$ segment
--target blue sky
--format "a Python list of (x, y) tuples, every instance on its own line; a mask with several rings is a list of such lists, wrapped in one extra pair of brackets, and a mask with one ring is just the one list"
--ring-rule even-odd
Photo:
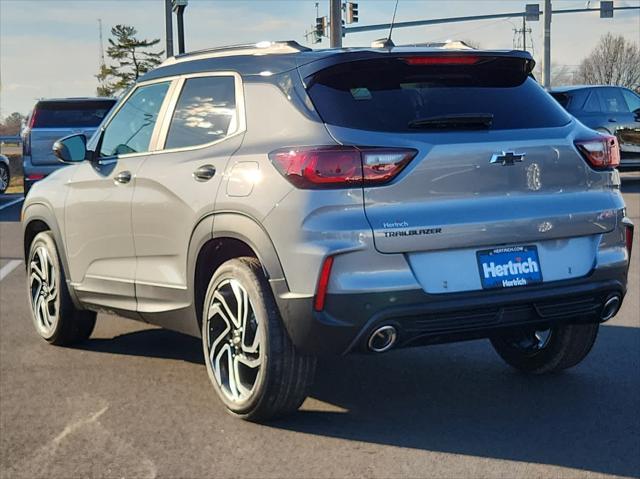
[[(27, 112), (38, 97), (94, 95), (97, 82), (94, 76), (99, 62), (98, 17), (103, 20), (105, 38), (111, 26), (120, 23), (136, 26), (140, 37), (164, 39), (164, 9), (162, 0), (0, 0), (0, 70), (1, 74), (0, 115), (5, 116), (14, 111)], [(185, 17), (186, 42), (187, 50), (234, 43), (281, 39), (294, 39), (306, 45), (304, 33), (312, 28), (316, 14), (315, 0), (299, 0), (281, 1), (263, 0), (190, 0)], [(609, 31), (640, 43), (640, 13), (617, 13), (613, 20), (600, 19), (597, 13), (553, 16), (552, 63), (573, 68), (595, 45), (601, 35)], [(450, 39), (472, 40), (484, 48), (513, 48), (513, 28), (520, 25), (519, 18), (399, 29), (394, 32), (395, 43), (438, 41)], [(400, 0), (396, 21), (517, 11), (523, 11), (525, 3), (535, 3), (535, 0)], [(389, 22), (392, 14), (395, 0), (360, 0), (360, 25)], [(384, 36), (384, 31), (348, 35), (343, 43), (347, 46), (368, 46), (372, 40)], [(531, 22), (534, 55), (538, 58), (542, 52), (541, 22)], [(553, 0), (554, 9), (585, 7), (586, 0)], [(328, 0), (318, 0), (321, 16), (328, 13)], [(640, 0), (616, 0), (616, 5), (640, 5)], [(591, 6), (598, 6), (598, 0), (591, 0)], [(320, 46), (328, 46), (326, 39)]]

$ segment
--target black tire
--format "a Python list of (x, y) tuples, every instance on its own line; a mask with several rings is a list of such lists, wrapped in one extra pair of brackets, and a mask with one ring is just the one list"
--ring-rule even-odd
[(4, 163), (0, 163), (0, 194), (4, 194), (9, 185), (10, 181), (10, 172), (8, 167)]
[[(263, 421), (288, 414), (297, 410), (306, 398), (315, 374), (316, 358), (297, 351), (284, 328), (273, 294), (257, 259), (249, 257), (243, 257), (224, 262), (213, 275), (208, 286), (202, 310), (202, 336), (204, 357), (209, 377), (218, 396), (231, 414), (252, 421)], [(230, 375), (238, 377), (234, 384), (243, 384), (238, 375), (229, 373), (238, 357), (255, 361), (259, 364), (249, 393), (240, 398), (237, 386), (231, 387)], [(245, 325), (224, 335), (227, 328), (219, 326), (234, 323), (221, 320), (222, 316), (216, 312), (221, 310), (220, 296), (224, 296), (230, 311), (237, 309), (237, 323), (243, 324), (241, 310), (237, 308), (239, 295), (245, 294), (248, 299)], [(252, 344), (259, 344), (251, 357), (244, 349), (247, 337)], [(244, 370), (250, 374), (254, 371), (243, 365)], [(238, 396), (233, 399), (234, 389)], [(209, 318), (211, 310), (214, 314)], [(219, 375), (217, 379), (215, 369)]]
[(534, 332), (530, 329), (491, 338), (492, 345), (504, 361), (513, 367), (524, 372), (534, 374), (542, 374), (556, 372), (575, 366), (585, 358), (591, 350), (598, 334), (599, 323), (583, 323), (579, 324), (568, 324), (556, 326), (550, 329), (548, 339), (541, 345), (534, 345), (532, 341), (527, 341)]
[[(54, 239), (50, 232), (46, 231), (37, 234), (30, 245), (27, 261), (27, 287), (29, 295), (31, 314), (36, 330), (43, 339), (52, 344), (62, 346), (70, 345), (88, 339), (93, 331), (96, 320), (96, 312), (78, 310), (74, 305), (69, 293), (64, 272), (61, 266)], [(46, 252), (47, 257), (45, 264), (50, 262), (51, 266), (47, 273), (48, 281), (40, 281), (40, 289), (38, 289), (38, 279), (34, 275), (38, 276), (37, 271), (41, 271), (43, 248)], [(48, 303), (44, 306), (37, 301), (41, 297), (48, 297), (44, 292), (56, 290), (54, 299), (48, 299)], [(45, 308), (47, 317), (51, 320), (50, 324), (45, 322), (42, 317), (41, 307)]]

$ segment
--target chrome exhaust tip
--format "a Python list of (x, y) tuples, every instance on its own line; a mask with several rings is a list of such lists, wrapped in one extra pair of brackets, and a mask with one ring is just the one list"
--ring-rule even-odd
[(607, 298), (603, 306), (600, 318), (602, 322), (606, 321), (614, 317), (617, 313), (621, 305), (621, 296), (618, 294), (614, 294)]
[(375, 329), (369, 337), (367, 344), (370, 351), (377, 353), (381, 353), (390, 350), (395, 345), (397, 338), (397, 329), (391, 325), (385, 325)]

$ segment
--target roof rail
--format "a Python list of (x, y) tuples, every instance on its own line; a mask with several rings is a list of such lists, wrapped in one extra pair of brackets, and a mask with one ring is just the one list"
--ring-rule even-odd
[(311, 49), (301, 45), (295, 41), (265, 41), (251, 44), (238, 44), (211, 48), (199, 50), (177, 55), (169, 58), (164, 61), (160, 66), (165, 66), (181, 62), (200, 59), (230, 56), (250, 55), (282, 54), (311, 51)]

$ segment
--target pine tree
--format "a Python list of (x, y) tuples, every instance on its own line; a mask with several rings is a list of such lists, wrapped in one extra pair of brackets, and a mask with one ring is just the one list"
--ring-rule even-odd
[(159, 43), (160, 39), (149, 40), (136, 38), (137, 31), (133, 26), (123, 25), (117, 25), (111, 29), (112, 38), (108, 40), (107, 56), (115, 63), (111, 65), (102, 64), (96, 77), (99, 82), (96, 93), (100, 96), (114, 96), (123, 92), (141, 76), (161, 63), (165, 51), (155, 52), (149, 50)]

